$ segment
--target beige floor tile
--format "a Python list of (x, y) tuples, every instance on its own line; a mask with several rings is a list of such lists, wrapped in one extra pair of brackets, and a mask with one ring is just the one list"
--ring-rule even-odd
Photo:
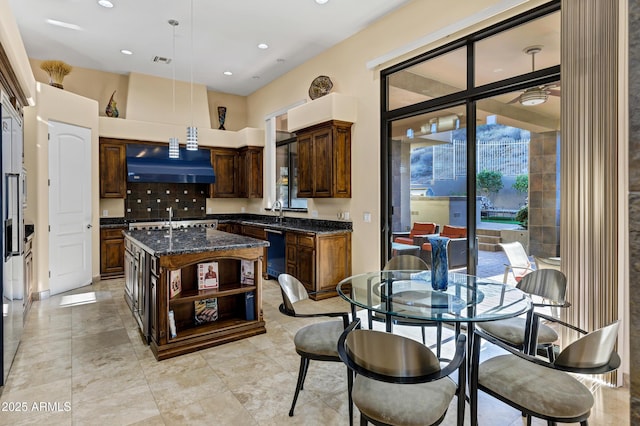
[(87, 352), (92, 352), (97, 350), (104, 349), (123, 344), (129, 344), (130, 342), (127, 331), (123, 328), (113, 330), (105, 331), (83, 336), (75, 337), (72, 338), (72, 354), (75, 356)]
[(127, 425), (142, 421), (160, 415), (158, 407), (148, 386), (144, 385), (128, 388), (118, 393), (104, 394), (102, 398), (95, 399), (78, 404), (74, 404), (72, 412), (74, 424), (107, 425)]
[(146, 387), (147, 383), (145, 377), (140, 373), (139, 369), (132, 369), (128, 370), (121, 370), (112, 377), (96, 377), (90, 374), (72, 378), (72, 395), (74, 404), (82, 404), (91, 403), (105, 397), (105, 395), (117, 395), (130, 388), (142, 387)]
[(190, 371), (199, 369), (208, 366), (206, 361), (199, 352), (189, 354), (164, 360), (159, 362), (153, 357), (139, 361), (143, 371), (148, 380), (152, 380), (163, 377), (178, 375)]
[[(282, 299), (277, 281), (269, 280), (264, 283), (264, 312), (268, 333), (159, 362), (140, 336), (137, 325), (124, 301), (123, 281), (119, 279), (99, 282), (70, 293), (77, 294), (95, 291), (96, 304), (61, 307), (62, 295), (34, 303), (26, 323), (24, 335), (12, 372), (0, 398), (0, 402), (17, 401), (71, 404), (71, 412), (31, 411), (20, 413), (0, 413), (0, 424), (93, 425), (186, 425), (348, 425), (348, 415), (345, 367), (338, 363), (311, 361), (304, 390), (300, 393), (294, 417), (288, 415), (296, 384), (300, 359), (293, 346), (293, 336), (302, 326), (327, 319), (301, 319), (288, 317), (277, 311)], [(629, 425), (629, 390), (600, 387), (594, 394), (596, 402), (590, 421), (590, 425)], [(524, 424), (519, 412), (482, 393), (480, 397), (480, 425), (485, 426), (519, 426)], [(319, 311), (349, 308), (340, 298), (314, 302), (313, 309)], [(394, 332), (421, 341), (419, 327), (395, 327)], [(455, 400), (442, 424), (448, 426), (456, 425)], [(444, 355), (453, 351), (453, 344), (443, 346)], [(383, 330), (384, 324), (375, 322), (374, 329)], [(467, 404), (465, 425), (469, 424), (469, 408)], [(546, 425), (542, 421), (534, 419), (533, 425)], [(364, 319), (366, 312), (360, 311), (357, 316)], [(484, 350), (483, 357), (491, 355), (491, 351)]]
[(6, 387), (12, 391), (27, 389), (31, 387), (47, 384), (61, 380), (71, 378), (71, 361), (70, 357), (61, 357), (31, 364), (21, 363), (16, 363), (15, 368), (12, 365), (11, 373), (8, 378)]
[(157, 404), (161, 412), (172, 412), (201, 399), (215, 398), (218, 393), (223, 393), (228, 391), (225, 385), (209, 367), (205, 366), (197, 369), (188, 370), (175, 374), (162, 375), (148, 379), (148, 384), (153, 394)]

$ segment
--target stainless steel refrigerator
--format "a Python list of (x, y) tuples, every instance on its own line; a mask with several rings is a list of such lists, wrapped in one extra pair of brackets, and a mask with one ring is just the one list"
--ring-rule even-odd
[(0, 377), (0, 386), (4, 385), (19, 344), (23, 328), (23, 317), (26, 305), (24, 270), (24, 219), (23, 210), (25, 174), (23, 167), (23, 123), (20, 115), (13, 107), (8, 97), (4, 92), (0, 91), (0, 110), (2, 121), (1, 143), (0, 158), (2, 182), (0, 196), (2, 203), (2, 225), (0, 229), (2, 244), (3, 260), (0, 264), (2, 268), (3, 285), (1, 290), (2, 312), (0, 363), (2, 370)]

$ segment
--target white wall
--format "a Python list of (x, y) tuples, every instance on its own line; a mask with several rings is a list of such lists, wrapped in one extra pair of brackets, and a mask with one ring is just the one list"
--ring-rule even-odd
[(91, 174), (92, 210), (92, 276), (98, 278), (100, 264), (98, 198), (99, 190), (98, 167), (98, 102), (37, 82), (36, 89), (36, 106), (25, 109), (25, 165), (28, 175), (28, 204), (25, 213), (25, 220), (34, 222), (36, 234), (33, 251), (35, 270), (36, 292), (43, 292), (49, 290), (49, 239), (47, 230), (49, 225), (48, 188), (49, 171), (48, 166), (48, 121), (53, 120), (91, 129), (91, 155), (92, 161)]

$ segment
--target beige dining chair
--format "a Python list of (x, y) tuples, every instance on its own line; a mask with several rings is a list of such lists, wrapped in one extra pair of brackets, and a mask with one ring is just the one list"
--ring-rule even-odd
[[(617, 321), (590, 333), (560, 321), (555, 321), (585, 335), (562, 350), (556, 359), (551, 362), (517, 351), (500, 341), (478, 329), (474, 331), (470, 378), (470, 396), (471, 426), (477, 426), (478, 398), (478, 390), (482, 391), (520, 411), (527, 419), (527, 425), (531, 425), (531, 417), (543, 419), (550, 425), (579, 422), (583, 426), (587, 426), (594, 399), (590, 389), (572, 375), (577, 374), (602, 374), (617, 369), (620, 365), (620, 357), (614, 350), (619, 325)], [(479, 357), (482, 339), (500, 347), (510, 353), (493, 357), (479, 363)], [(545, 316), (536, 314), (533, 320), (538, 321)]]
[[(288, 274), (280, 274), (278, 280), (281, 290), (283, 301), (279, 308), (280, 312), (288, 316), (299, 318), (310, 318), (325, 317), (340, 318), (341, 320), (326, 321), (310, 324), (298, 330), (294, 337), (295, 350), (301, 356), (297, 383), (291, 407), (288, 416), (293, 416), (296, 403), (299, 393), (303, 388), (310, 360), (340, 362), (340, 358), (337, 351), (337, 344), (340, 336), (349, 323), (349, 314), (345, 312), (315, 312), (308, 294), (302, 283), (294, 277)], [(352, 416), (352, 409), (350, 405), (349, 410)]]
[[(466, 336), (458, 335), (455, 354), (450, 362), (442, 361), (428, 348), (412, 339), (403, 336), (372, 330), (359, 329), (360, 319), (356, 319), (341, 335), (338, 342), (339, 356), (349, 369), (348, 386), (349, 405), (355, 404), (360, 412), (360, 426), (370, 423), (377, 425), (436, 425), (442, 423), (454, 396), (457, 396), (457, 425), (462, 426), (464, 420), (466, 381)], [(457, 382), (450, 376), (457, 372)]]
[[(515, 287), (530, 295), (541, 297), (542, 301), (533, 303), (534, 308), (539, 308), (551, 306), (566, 307), (570, 306), (565, 299), (567, 282), (566, 278), (562, 272), (550, 269), (534, 270), (523, 277)], [(526, 318), (518, 317), (478, 323), (477, 328), (512, 347), (522, 350), (529, 349), (530, 337), (527, 325), (531, 323), (533, 311), (530, 311)], [(540, 324), (537, 342), (539, 349), (547, 351), (547, 355), (552, 362), (554, 356), (553, 345), (558, 339), (558, 334), (554, 329), (545, 324)]]

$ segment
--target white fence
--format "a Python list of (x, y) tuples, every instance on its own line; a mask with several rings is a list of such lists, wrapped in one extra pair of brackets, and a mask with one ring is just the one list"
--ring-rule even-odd
[[(500, 172), (504, 176), (515, 176), (528, 173), (529, 165), (529, 140), (503, 139), (499, 141), (477, 141), (477, 171), (487, 170)], [(433, 179), (438, 180), (452, 180), (458, 177), (466, 177), (466, 140), (454, 140), (452, 144), (437, 145), (433, 147)]]

